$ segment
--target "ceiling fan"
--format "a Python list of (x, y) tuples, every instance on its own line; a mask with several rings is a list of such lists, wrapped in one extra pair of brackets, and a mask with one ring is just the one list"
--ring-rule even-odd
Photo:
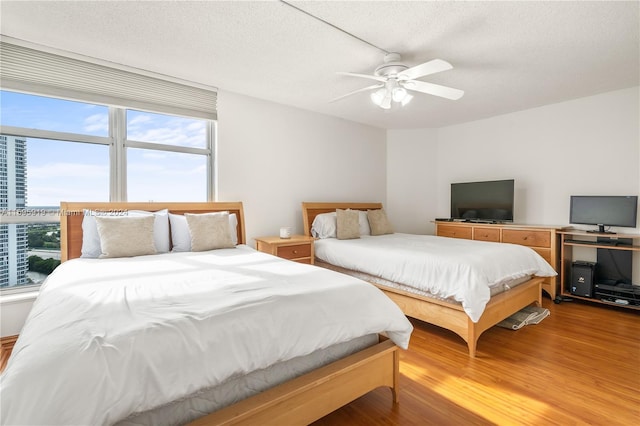
[(461, 99), (465, 91), (418, 80), (416, 79), (453, 68), (451, 64), (441, 59), (435, 59), (410, 68), (401, 62), (401, 57), (399, 53), (385, 53), (384, 63), (376, 68), (373, 75), (347, 72), (338, 72), (338, 74), (368, 79), (377, 81), (376, 84), (356, 90), (334, 99), (330, 102), (336, 101), (360, 92), (375, 90), (371, 95), (372, 102), (384, 109), (390, 109), (393, 102), (398, 103), (404, 107), (413, 97), (409, 92), (418, 92), (437, 96), (453, 100)]

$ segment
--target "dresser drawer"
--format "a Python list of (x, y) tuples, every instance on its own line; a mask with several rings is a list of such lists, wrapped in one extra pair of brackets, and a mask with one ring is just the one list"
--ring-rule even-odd
[(503, 235), (502, 242), (506, 243), (510, 243), (534, 247), (540, 247), (551, 248), (551, 234), (547, 231), (523, 230), (515, 230), (503, 229)]
[(311, 256), (311, 244), (300, 244), (298, 245), (294, 245), (282, 246), (278, 247), (277, 252), (277, 256), (287, 259), (294, 259), (307, 257)]
[(490, 228), (474, 227), (473, 234), (473, 239), (475, 240), (495, 242), (500, 242), (500, 229), (494, 228)]
[(472, 237), (472, 227), (460, 227), (452, 225), (437, 225), (437, 235), (439, 236), (456, 238), (471, 239)]

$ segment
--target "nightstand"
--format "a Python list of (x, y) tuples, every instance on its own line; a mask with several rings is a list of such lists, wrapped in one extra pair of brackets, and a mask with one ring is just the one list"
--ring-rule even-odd
[(255, 238), (257, 250), (266, 253), (271, 254), (286, 259), (301, 263), (314, 264), (314, 238), (302, 235), (293, 235), (289, 238), (285, 239), (275, 236), (259, 237)]

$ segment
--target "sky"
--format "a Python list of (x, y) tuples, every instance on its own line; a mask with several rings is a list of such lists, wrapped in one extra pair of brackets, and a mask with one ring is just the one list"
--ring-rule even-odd
[[(109, 201), (109, 147), (105, 145), (27, 138), (27, 203), (28, 207), (41, 206), (58, 206), (60, 201)], [(206, 156), (153, 150), (129, 148), (127, 152), (127, 162), (128, 201), (206, 201)], [(0, 125), (105, 137), (109, 137), (108, 106), (103, 106), (4, 91), (0, 91)], [(200, 148), (206, 148), (206, 121), (146, 112), (129, 110), (127, 114), (127, 137), (131, 140)]]

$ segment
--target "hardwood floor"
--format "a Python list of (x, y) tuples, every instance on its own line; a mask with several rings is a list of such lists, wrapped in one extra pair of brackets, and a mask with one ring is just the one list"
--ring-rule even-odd
[(412, 320), (415, 328), (409, 349), (401, 354), (400, 404), (392, 404), (390, 390), (380, 388), (316, 422), (314, 426), (339, 425), (501, 425), (636, 425), (640, 418), (640, 315), (635, 311), (574, 301), (555, 305), (549, 298), (543, 298), (543, 306), (550, 309), (551, 315), (537, 325), (530, 325), (516, 331), (493, 327), (479, 338), (477, 358), (468, 358), (466, 344), (452, 332), (418, 321)]

